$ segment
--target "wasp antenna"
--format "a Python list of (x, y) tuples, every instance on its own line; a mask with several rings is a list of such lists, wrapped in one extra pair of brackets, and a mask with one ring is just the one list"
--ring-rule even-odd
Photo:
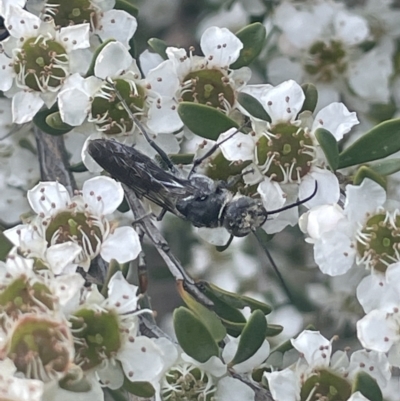
[(303, 199), (293, 203), (289, 205), (287, 205), (281, 208), (271, 211), (267, 211), (268, 213), (268, 215), (273, 214), (279, 213), (286, 210), (293, 208), (293, 207), (301, 205), (307, 202), (313, 198), (316, 194), (318, 189), (318, 184), (316, 180), (315, 182), (315, 186), (312, 194), (309, 196)]
[(257, 240), (260, 246), (261, 246), (265, 253), (273, 269), (281, 284), (284, 291), (291, 302), (294, 303), (294, 299), (284, 279), (270, 253), (263, 240), (263, 239), (258, 230), (254, 230), (253, 233)]

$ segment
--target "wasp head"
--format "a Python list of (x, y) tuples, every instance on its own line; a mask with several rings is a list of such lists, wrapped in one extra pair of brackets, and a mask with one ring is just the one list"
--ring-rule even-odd
[(222, 220), (222, 224), (233, 236), (242, 237), (247, 235), (262, 225), (263, 225), (267, 218), (268, 214), (262, 203), (259, 199), (254, 199), (250, 197), (241, 195), (234, 198), (226, 204), (221, 220)]

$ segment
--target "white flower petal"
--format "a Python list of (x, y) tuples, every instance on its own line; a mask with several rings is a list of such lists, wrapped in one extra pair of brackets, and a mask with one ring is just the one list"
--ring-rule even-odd
[(109, 235), (107, 239), (103, 242), (100, 253), (102, 257), (105, 261), (110, 262), (112, 258), (116, 260), (120, 263), (125, 263), (134, 259), (138, 256), (141, 250), (141, 246), (139, 238), (135, 230), (131, 227), (119, 227), (115, 229), (113, 234)]
[(267, 378), (272, 397), (276, 401), (300, 401), (300, 388), (301, 390), (300, 382), (295, 372), (287, 368), (281, 371), (271, 372), (272, 373), (266, 372), (264, 374), (266, 378)]
[(323, 128), (329, 131), (336, 139), (338, 141), (342, 139), (344, 134), (348, 133), (354, 125), (360, 124), (355, 112), (350, 112), (343, 103), (334, 102), (320, 110), (317, 114), (315, 118), (314, 122), (312, 126), (312, 133), (318, 128)]
[(382, 310), (373, 310), (357, 322), (357, 336), (363, 347), (380, 352), (387, 352), (395, 342), (400, 341), (399, 327), (395, 317)]
[(231, 401), (235, 400), (248, 401), (255, 401), (255, 392), (250, 387), (239, 380), (231, 377), (225, 377), (217, 382), (217, 389), (215, 395), (215, 401)]
[(73, 242), (69, 241), (62, 243), (53, 245), (48, 248), (46, 254), (46, 259), (50, 265), (50, 267), (54, 274), (58, 275), (59, 274), (65, 273), (64, 269), (72, 264), (76, 267), (76, 264), (73, 264), (74, 259), (82, 252), (82, 248), (77, 244)]
[(224, 227), (213, 228), (201, 227), (196, 230), (198, 235), (204, 240), (213, 245), (218, 246), (223, 246), (227, 244), (229, 240), (231, 235), (230, 234)]
[(67, 207), (70, 202), (70, 196), (66, 188), (61, 184), (57, 182), (41, 182), (35, 186), (35, 187), (28, 191), (27, 196), (30, 205), (34, 211), (38, 214), (44, 213), (45, 216), (51, 216), (55, 214), (59, 211)]
[(148, 112), (148, 118), (147, 125), (150, 130), (154, 132), (161, 133), (171, 133), (179, 131), (183, 127), (183, 123), (179, 116), (177, 107), (178, 107), (177, 101), (170, 97), (165, 97), (160, 97), (150, 105)]
[(83, 185), (82, 190), (82, 195), (84, 200), (87, 204), (89, 209), (101, 215), (106, 215), (114, 212), (122, 202), (124, 195), (121, 183), (120, 183), (109, 177), (99, 176), (86, 181)]
[(200, 41), (200, 46), (207, 61), (209, 66), (214, 65), (212, 66), (227, 67), (239, 58), (240, 51), (243, 47), (243, 43), (231, 32), (227, 28), (209, 27), (203, 34)]
[(120, 315), (136, 311), (137, 307), (137, 303), (138, 299), (137, 294), (138, 286), (131, 284), (129, 284), (123, 276), (121, 271), (119, 271), (113, 275), (108, 285), (108, 294), (107, 303), (108, 307), (112, 307), (116, 309)]
[(288, 122), (293, 121), (302, 108), (305, 98), (304, 92), (299, 84), (292, 80), (288, 80), (280, 84), (269, 91), (266, 94), (262, 99), (262, 104), (265, 109), (271, 118), (272, 123), (275, 124), (281, 122)]
[(340, 39), (345, 43), (350, 46), (358, 44), (366, 40), (369, 34), (369, 30), (368, 23), (365, 19), (360, 16), (348, 13), (344, 11), (340, 11), (335, 15), (334, 22), (334, 26), (337, 34)]
[(254, 138), (250, 135), (245, 134), (238, 132), (236, 128), (232, 128), (227, 131), (223, 133), (219, 136), (218, 143), (220, 143), (220, 148), (225, 158), (230, 161), (239, 161), (254, 160), (254, 155), (255, 145)]
[(103, 41), (107, 41), (109, 39), (113, 39), (121, 43), (127, 48), (129, 48), (129, 41), (133, 36), (136, 31), (137, 27), (137, 22), (136, 18), (125, 11), (121, 10), (112, 9), (107, 11), (103, 13), (101, 18), (98, 24), (101, 28), (96, 32)]
[(41, 97), (40, 93), (36, 92), (20, 91), (13, 96), (12, 101), (12, 108), (13, 122), (20, 124), (26, 123), (31, 121), (35, 115), (40, 109), (44, 104), (44, 102)]
[(12, 65), (11, 60), (4, 52), (0, 52), (0, 89), (1, 91), (5, 91), (9, 90), (12, 86), (13, 81), (15, 73)]
[(332, 343), (328, 340), (317, 331), (304, 330), (296, 339), (292, 339), (291, 342), (294, 348), (302, 354), (305, 359), (310, 367), (328, 367), (332, 350)]
[(315, 242), (314, 249), (314, 258), (320, 269), (323, 273), (332, 276), (340, 275), (346, 273), (352, 266), (354, 262), (356, 254), (356, 251), (352, 241), (346, 234), (337, 229), (323, 233), (319, 239)]
[(110, 42), (103, 48), (97, 57), (95, 62), (94, 71), (95, 76), (102, 79), (105, 79), (109, 77), (115, 77), (119, 76), (122, 72), (128, 69), (132, 63), (133, 59), (127, 49), (122, 43), (116, 42)]
[(375, 212), (378, 207), (383, 205), (386, 200), (386, 192), (381, 186), (370, 179), (365, 178), (360, 186), (348, 185), (346, 191), (346, 198), (344, 210), (350, 221), (363, 223), (368, 215)]
[(17, 39), (33, 37), (37, 35), (41, 22), (40, 18), (14, 5), (10, 5), (8, 11), (9, 11), (6, 20), (7, 29), (10, 34)]
[(82, 124), (86, 118), (90, 110), (90, 98), (88, 94), (82, 90), (77, 88), (72, 88), (61, 91), (58, 96), (58, 102), (60, 113), (61, 119), (66, 123), (72, 126), (78, 126)]
[(154, 68), (150, 70), (146, 76), (146, 81), (150, 84), (152, 89), (160, 95), (163, 96), (175, 96), (175, 95), (179, 88), (180, 83), (175, 71), (174, 71), (172, 62), (169, 60), (165, 60)]
[(390, 312), (396, 306), (400, 304), (400, 293), (395, 290), (395, 288), (387, 283), (383, 274), (375, 273), (363, 278), (359, 284), (356, 291), (357, 298), (363, 308), (365, 313), (368, 313), (375, 309), (381, 309)]
[(59, 38), (60, 42), (65, 46), (67, 51), (69, 52), (73, 50), (82, 49), (88, 48), (90, 46), (89, 39), (90, 23), (84, 23), (82, 24), (73, 25), (66, 27), (60, 28)]
[(268, 179), (263, 180), (258, 186), (257, 191), (260, 195), (264, 206), (267, 211), (271, 211), (279, 209), (284, 205), (286, 201), (286, 197), (281, 187), (276, 181), (271, 181)]
[(134, 382), (137, 381), (151, 381), (159, 376), (164, 367), (164, 364), (161, 351), (151, 339), (143, 336), (137, 336), (133, 342), (127, 341), (123, 344), (116, 358), (121, 361), (124, 372), (127, 379)]
[(335, 174), (328, 170), (316, 167), (312, 167), (310, 172), (301, 182), (299, 188), (299, 199), (307, 199), (314, 191), (317, 182), (317, 193), (308, 201), (304, 205), (309, 208), (321, 205), (335, 203), (339, 200), (340, 190), (339, 182)]

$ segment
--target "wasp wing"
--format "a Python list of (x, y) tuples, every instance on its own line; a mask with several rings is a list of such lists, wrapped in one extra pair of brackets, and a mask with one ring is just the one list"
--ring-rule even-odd
[(180, 200), (192, 195), (196, 192), (196, 188), (187, 180), (177, 177), (161, 168), (151, 159), (134, 148), (123, 144), (113, 140), (101, 139), (97, 139), (89, 141), (88, 148), (88, 152), (95, 161), (116, 179), (131, 188), (137, 195), (145, 197), (163, 208), (180, 217), (185, 218), (176, 208), (176, 203)]

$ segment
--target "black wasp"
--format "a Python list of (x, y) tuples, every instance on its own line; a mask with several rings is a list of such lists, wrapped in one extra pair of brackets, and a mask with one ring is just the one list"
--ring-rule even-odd
[(223, 181), (215, 181), (203, 174), (192, 174), (186, 179), (164, 170), (154, 161), (131, 146), (125, 145), (114, 140), (98, 139), (90, 141), (88, 148), (88, 152), (95, 161), (116, 179), (131, 188), (138, 196), (143, 196), (168, 211), (191, 222), (195, 227), (206, 227), (210, 228), (223, 227), (233, 236), (244, 237), (264, 224), (269, 214), (277, 213), (309, 200), (315, 195), (316, 189), (311, 196), (294, 204), (269, 212), (264, 207), (261, 200), (238, 194), (234, 195), (229, 189), (227, 183)]
[(205, 175), (197, 174), (192, 174), (188, 179), (182, 178), (164, 170), (154, 161), (134, 148), (113, 140), (101, 139), (91, 140), (88, 146), (88, 152), (95, 161), (116, 179), (133, 189), (137, 195), (143, 196), (172, 213), (191, 222), (195, 227), (203, 227), (214, 228), (223, 226), (234, 236), (243, 237), (266, 222), (268, 214), (260, 200), (242, 195), (233, 195), (224, 181), (215, 181)]
[[(277, 213), (306, 202), (316, 194), (317, 185), (312, 195), (307, 198), (273, 211), (268, 212), (262, 204), (261, 200), (240, 194), (233, 194), (229, 189), (228, 183), (221, 181), (215, 181), (205, 175), (193, 173), (196, 166), (215, 152), (219, 148), (219, 143), (212, 147), (202, 158), (194, 160), (192, 169), (187, 179), (179, 177), (173, 163), (161, 148), (150, 138), (145, 129), (132, 112), (113, 83), (109, 82), (130, 117), (150, 144), (159, 154), (171, 172), (163, 170), (155, 161), (130, 146), (125, 145), (114, 140), (101, 139), (91, 140), (88, 145), (88, 152), (95, 161), (114, 178), (128, 186), (139, 196), (143, 196), (168, 211), (191, 222), (195, 227), (206, 227), (210, 228), (225, 227), (232, 236), (243, 237), (254, 231), (265, 223), (269, 214)], [(223, 140), (228, 140), (240, 130)]]

